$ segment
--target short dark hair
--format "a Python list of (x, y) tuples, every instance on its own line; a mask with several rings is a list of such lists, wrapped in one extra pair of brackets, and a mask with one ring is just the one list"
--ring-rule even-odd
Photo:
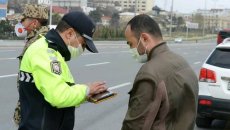
[(154, 37), (162, 38), (162, 34), (159, 26), (154, 19), (153, 19), (149, 16), (145, 14), (141, 14), (136, 16), (127, 23), (127, 27), (129, 24), (131, 28), (131, 30), (134, 34), (137, 39), (139, 38), (141, 33), (146, 32), (144, 33), (148, 33), (150, 34)]
[(75, 34), (80, 35), (77, 30), (72, 27), (66, 22), (67, 21), (62, 20), (57, 24), (56, 30), (61, 33), (70, 28), (73, 28), (73, 30), (77, 33)]
[(70, 28), (73, 28), (68, 24), (66, 24), (68, 23), (63, 20), (62, 20), (58, 22), (60, 23), (57, 24), (56, 30), (61, 33)]

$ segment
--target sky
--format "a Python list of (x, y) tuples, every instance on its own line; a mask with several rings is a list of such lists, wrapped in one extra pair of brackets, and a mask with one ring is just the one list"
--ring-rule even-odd
[[(211, 8), (226, 9), (226, 8), (230, 9), (230, 0), (174, 0), (173, 9), (175, 11), (177, 11), (183, 13), (190, 13), (198, 9), (213, 9)], [(171, 10), (171, 6), (172, 0), (154, 0), (156, 5), (162, 9), (169, 11)]]

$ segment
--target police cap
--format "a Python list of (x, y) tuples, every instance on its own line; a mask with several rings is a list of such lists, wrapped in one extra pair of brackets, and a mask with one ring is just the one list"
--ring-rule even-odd
[(74, 11), (75, 12), (71, 12), (64, 15), (62, 19), (64, 21), (78, 32), (85, 39), (86, 43), (86, 47), (89, 51), (94, 53), (98, 53), (98, 51), (94, 43), (93, 42), (93, 37), (92, 39), (93, 34), (95, 31), (95, 25), (89, 17), (87, 16), (82, 12)]

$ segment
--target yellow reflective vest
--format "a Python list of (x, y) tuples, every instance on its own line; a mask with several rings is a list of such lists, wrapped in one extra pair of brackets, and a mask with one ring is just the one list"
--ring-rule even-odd
[[(53, 49), (48, 47), (48, 44), (44, 36), (30, 46), (25, 53), (21, 62), (19, 77), (21, 82), (27, 83), (27, 85), (21, 83), (20, 87), (25, 87), (29, 84), (33, 86), (44, 96), (44, 100), (50, 104), (54, 107), (61, 108), (71, 107), (74, 106), (78, 106), (85, 100), (86, 96), (87, 86), (82, 84), (78, 84), (70, 86), (72, 84), (74, 84), (74, 80), (70, 71), (67, 64), (61, 54), (57, 51)], [(24, 93), (19, 93), (22, 94)]]
[[(19, 74), (19, 99), (21, 107), (21, 121), (18, 130), (73, 130), (74, 125), (75, 113), (75, 106), (79, 106), (83, 102), (85, 101), (88, 89), (86, 85), (82, 84), (75, 84), (72, 75), (66, 62), (64, 56), (67, 60), (69, 52), (65, 44), (58, 33), (54, 30), (50, 30), (44, 38), (43, 36), (32, 44), (31, 44), (22, 57)], [(64, 49), (67, 55), (63, 54)], [(54, 47), (61, 47), (58, 49)]]

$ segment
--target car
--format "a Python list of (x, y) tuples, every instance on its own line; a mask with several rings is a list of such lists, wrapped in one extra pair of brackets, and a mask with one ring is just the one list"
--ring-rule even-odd
[(174, 41), (176, 43), (182, 43), (183, 39), (181, 38), (175, 38)]
[(222, 29), (224, 30), (220, 30), (217, 35), (217, 45), (223, 42), (224, 39), (230, 37), (230, 29)]
[(49, 27), (48, 25), (49, 29), (56, 29), (57, 25), (49, 25)]
[(230, 118), (230, 62), (229, 58), (230, 54), (230, 38), (226, 38), (221, 44), (217, 45), (213, 51), (210, 54), (203, 64), (200, 70), (199, 81), (199, 88), (198, 105), (196, 121), (196, 125), (199, 127), (204, 127), (206, 128), (211, 127), (212, 121), (215, 119), (229, 120)]

